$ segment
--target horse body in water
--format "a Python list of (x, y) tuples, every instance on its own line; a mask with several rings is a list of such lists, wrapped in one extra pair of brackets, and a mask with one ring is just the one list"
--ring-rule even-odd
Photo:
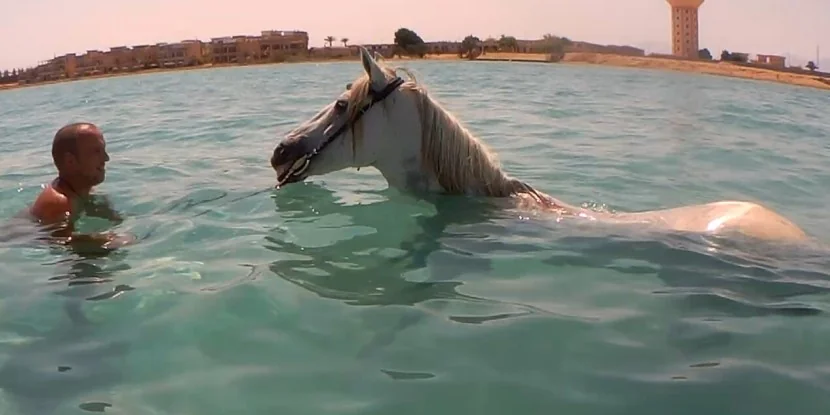
[(359, 47), (365, 74), (346, 87), (340, 97), (320, 110), (315, 116), (293, 129), (274, 149), (271, 164), (276, 172), (279, 186), (302, 181), (307, 177), (323, 175), (347, 168), (374, 167), (384, 176), (390, 186), (411, 194), (439, 193), (489, 197), (494, 200), (508, 202), (515, 208), (551, 212), (560, 218), (571, 217), (604, 223), (633, 225), (650, 229), (724, 235), (738, 234), (769, 241), (802, 242), (810, 239), (797, 225), (779, 214), (759, 204), (745, 201), (721, 201), (659, 210), (623, 213), (601, 213), (564, 203), (503, 172), (493, 152), (470, 132), (449, 112), (442, 108), (410, 74), (410, 81), (405, 82), (364, 48)]

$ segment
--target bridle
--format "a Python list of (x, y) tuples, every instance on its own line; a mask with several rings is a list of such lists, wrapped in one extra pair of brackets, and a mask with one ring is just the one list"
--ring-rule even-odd
[(371, 107), (387, 98), (393, 92), (405, 82), (401, 77), (396, 77), (379, 92), (375, 92), (370, 87), (368, 93), (371, 97), (371, 101), (362, 107), (350, 121), (343, 124), (323, 141), (309, 156), (309, 160), (313, 156), (317, 154), (342, 134), (349, 127), (353, 126)]
[(371, 98), (369, 102), (359, 109), (354, 117), (346, 123), (344, 123), (325, 138), (322, 143), (309, 153), (297, 160), (305, 160), (298, 168), (290, 168), (282, 179), (278, 180), (281, 184), (290, 177), (302, 173), (309, 166), (311, 159), (317, 155), (330, 144), (344, 133), (349, 128), (359, 121), (364, 114), (376, 104), (384, 100), (402, 85), (405, 81), (399, 77), (395, 77), (392, 81), (387, 84), (381, 91), (377, 92), (370, 88), (368, 93)]

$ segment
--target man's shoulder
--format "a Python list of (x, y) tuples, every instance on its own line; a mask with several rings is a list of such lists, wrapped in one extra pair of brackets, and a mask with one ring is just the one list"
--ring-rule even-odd
[(30, 208), (30, 213), (37, 219), (46, 223), (56, 222), (66, 220), (71, 214), (71, 201), (67, 196), (56, 189), (53, 186), (49, 185), (40, 193)]

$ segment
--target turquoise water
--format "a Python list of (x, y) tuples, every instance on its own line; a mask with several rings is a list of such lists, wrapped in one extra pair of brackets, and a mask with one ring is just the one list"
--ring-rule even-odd
[[(53, 174), (48, 146), (55, 131), (66, 122), (89, 120), (103, 127), (112, 159), (100, 189), (128, 219), (115, 230), (137, 234), (138, 244), (106, 256), (81, 255), (8, 237), (0, 249), (0, 414), (79, 414), (100, 411), (119, 414), (508, 414), (819, 414), (830, 410), (830, 258), (820, 251), (759, 253), (723, 242), (668, 235), (655, 239), (597, 232), (485, 210), (471, 200), (420, 202), (386, 189), (384, 180), (372, 169), (342, 172), (276, 191), (268, 159), (278, 138), (334, 98), (362, 69), (358, 62), (229, 68), (84, 81), (0, 92), (0, 214), (5, 222), (28, 204)], [(596, 67), (464, 62), (414, 62), (409, 65), (438, 99), (498, 152), (506, 171), (565, 201), (602, 209), (643, 210), (723, 199), (755, 199), (779, 210), (824, 242), (830, 241), (830, 121), (826, 116), (830, 95), (823, 91), (767, 83), (675, 73)], [(83, 230), (105, 230), (108, 224), (84, 219)]]

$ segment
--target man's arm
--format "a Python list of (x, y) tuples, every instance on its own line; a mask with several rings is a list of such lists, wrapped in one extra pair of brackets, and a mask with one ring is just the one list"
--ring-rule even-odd
[(90, 197), (86, 203), (86, 213), (89, 215), (109, 220), (118, 224), (124, 221), (121, 215), (113, 209), (112, 205), (107, 197), (100, 195), (90, 195)]
[(111, 233), (81, 234), (74, 232), (74, 227), (71, 220), (72, 208), (70, 200), (64, 195), (57, 192), (51, 189), (45, 191), (37, 198), (30, 211), (33, 216), (43, 225), (50, 230), (51, 239), (55, 242), (66, 244), (82, 243), (87, 244), (92, 243), (97, 246), (106, 247), (106, 244), (114, 239), (116, 235)]

